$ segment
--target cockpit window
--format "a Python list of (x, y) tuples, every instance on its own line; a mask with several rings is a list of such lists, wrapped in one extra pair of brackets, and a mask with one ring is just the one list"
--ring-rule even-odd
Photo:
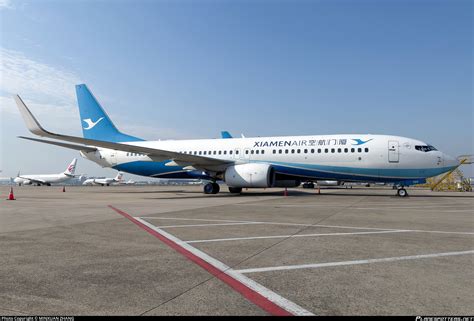
[(423, 152), (437, 151), (438, 150), (434, 147), (430, 145), (415, 145), (415, 149)]

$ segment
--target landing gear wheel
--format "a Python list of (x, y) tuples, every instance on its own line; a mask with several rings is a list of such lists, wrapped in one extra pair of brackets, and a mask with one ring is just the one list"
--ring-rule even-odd
[(301, 186), (304, 188), (310, 189), (314, 189), (315, 187), (314, 183), (310, 182), (311, 183), (305, 183)]
[(402, 197), (407, 197), (408, 195), (407, 191), (405, 190), (407, 189), (401, 188), (397, 190), (397, 196)]
[(204, 185), (203, 190), (205, 194), (212, 194), (213, 189), (213, 185), (212, 183), (208, 183)]
[(204, 187), (203, 189), (205, 194), (217, 194), (219, 192), (220, 188), (218, 184), (216, 183), (207, 183)]
[(213, 184), (213, 189), (212, 194), (216, 194), (220, 191), (220, 187), (219, 184), (215, 183), (211, 183)]
[(229, 192), (231, 193), (240, 194), (242, 192), (242, 188), (234, 187), (229, 187)]

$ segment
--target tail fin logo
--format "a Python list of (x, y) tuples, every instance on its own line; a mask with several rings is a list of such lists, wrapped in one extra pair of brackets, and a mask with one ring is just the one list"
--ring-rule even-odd
[(73, 173), (75, 169), (75, 165), (71, 164), (70, 164), (67, 169), (67, 171), (72, 173), (72, 171)]
[(98, 121), (93, 122), (92, 119), (88, 118), (89, 119), (83, 119), (83, 120), (88, 126), (89, 127), (84, 127), (85, 130), (89, 130), (95, 127), (100, 121), (104, 119), (104, 117), (102, 117), (97, 120)]

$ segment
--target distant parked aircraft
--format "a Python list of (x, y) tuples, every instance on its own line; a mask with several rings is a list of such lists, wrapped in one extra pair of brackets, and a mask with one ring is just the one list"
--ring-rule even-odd
[(77, 160), (75, 157), (63, 173), (55, 174), (48, 174), (26, 175), (21, 175), (18, 173), (17, 177), (13, 180), (15, 184), (22, 185), (39, 185), (37, 186), (44, 185), (51, 186), (51, 184), (56, 184), (64, 182), (69, 180), (75, 176), (74, 174), (75, 172)]
[(83, 185), (95, 185), (108, 186), (112, 184), (119, 183), (121, 182), (123, 175), (123, 173), (122, 172), (118, 172), (115, 178), (106, 178), (92, 179), (88, 179), (83, 182)]

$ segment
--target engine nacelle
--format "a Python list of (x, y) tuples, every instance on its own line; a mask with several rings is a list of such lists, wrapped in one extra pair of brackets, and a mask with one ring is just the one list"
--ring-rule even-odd
[(274, 170), (271, 165), (267, 164), (255, 163), (249, 163), (245, 164), (240, 164), (231, 166), (227, 168), (224, 175), (224, 179), (226, 183), (229, 187), (258, 188), (264, 188), (273, 186), (274, 178)]

